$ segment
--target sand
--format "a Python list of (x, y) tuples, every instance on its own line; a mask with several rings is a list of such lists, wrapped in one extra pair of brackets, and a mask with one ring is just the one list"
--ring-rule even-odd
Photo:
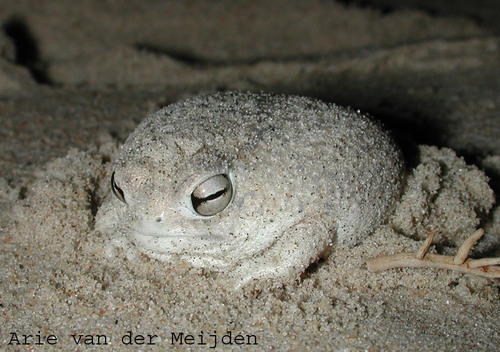
[[(499, 304), (499, 281), (445, 270), (404, 268), (371, 274), (365, 263), (376, 256), (418, 250), (429, 228), (439, 230), (430, 252), (452, 255), (463, 239), (477, 227), (485, 228), (485, 235), (472, 252), (473, 257), (500, 256), (500, 210), (493, 200), (500, 189), (499, 57), (498, 30), (482, 15), (499, 9), (491, 2), (489, 11), (452, 11), (397, 7), (388, 12), (378, 8), (317, 1), (306, 6), (299, 2), (246, 2), (230, 5), (226, 2), (91, 2), (78, 6), (60, 0), (45, 3), (0, 1), (0, 69), (0, 273), (0, 350), (123, 350), (123, 346), (145, 350), (200, 350), (214, 345), (223, 350), (334, 350), (493, 351), (500, 345)], [(307, 95), (369, 112), (392, 132), (407, 161), (407, 187), (392, 217), (366, 240), (351, 248), (336, 250), (310, 267), (304, 274), (272, 290), (264, 283), (242, 291), (227, 290), (219, 273), (196, 269), (183, 262), (164, 263), (118, 249), (110, 256), (105, 250), (108, 238), (94, 229), (95, 214), (109, 192), (110, 162), (126, 137), (146, 115), (178, 99), (219, 89), (235, 89)], [(32, 335), (23, 347), (24, 335)]]

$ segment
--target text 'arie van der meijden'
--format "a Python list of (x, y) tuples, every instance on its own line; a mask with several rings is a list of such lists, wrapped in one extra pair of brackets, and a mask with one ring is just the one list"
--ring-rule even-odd
[[(171, 345), (193, 345), (206, 346), (212, 348), (216, 348), (219, 344), (226, 345), (258, 345), (256, 335), (248, 334), (235, 334), (231, 331), (227, 331), (222, 335), (218, 335), (216, 331), (210, 334), (201, 331), (199, 334), (187, 334), (183, 332), (170, 332), (170, 338), (164, 341)], [(10, 332), (8, 345), (21, 345), (25, 346), (30, 345), (40, 346), (45, 345), (57, 345), (60, 341), (57, 335), (51, 334), (42, 335), (39, 330), (38, 333), (33, 335)], [(119, 343), (129, 346), (138, 345), (156, 345), (163, 341), (158, 335), (152, 334), (135, 334), (131, 331), (127, 331), (127, 333), (121, 336)], [(111, 344), (111, 338), (104, 334), (69, 334), (70, 341), (76, 345), (107, 345)]]

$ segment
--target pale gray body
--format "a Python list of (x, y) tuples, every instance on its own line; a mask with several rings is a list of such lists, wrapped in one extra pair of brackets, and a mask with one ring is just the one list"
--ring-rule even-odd
[(173, 104), (146, 118), (128, 138), (114, 163), (113, 188), (118, 197), (123, 197), (126, 205), (115, 199), (108, 202), (100, 220), (101, 228), (128, 236), (136, 246), (149, 255), (162, 260), (171, 260), (173, 256), (186, 260), (194, 265), (224, 271), (236, 287), (254, 279), (285, 280), (301, 272), (332, 245), (343, 246), (351, 245), (368, 235), (384, 221), (399, 195), (403, 169), (400, 153), (385, 132), (367, 117), (341, 107), (301, 97), (229, 92), (203, 96)]

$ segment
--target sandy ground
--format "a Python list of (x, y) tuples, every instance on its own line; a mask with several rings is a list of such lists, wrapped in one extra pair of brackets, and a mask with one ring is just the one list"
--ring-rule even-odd
[[(500, 345), (499, 281), (437, 269), (394, 269), (377, 274), (367, 271), (366, 261), (379, 255), (417, 251), (430, 228), (439, 232), (431, 251), (451, 255), (466, 235), (479, 226), (487, 233), (472, 253), (474, 257), (500, 256), (500, 211), (493, 198), (500, 191), (499, 44), (496, 2), (481, 1), (482, 7), (457, 6), (456, 1), (443, 1), (441, 6), (413, 0), (408, 7), (388, 1), (359, 2), (365, 5), (319, 1), (274, 1), (158, 2), (90, 1), (78, 6), (66, 1), (0, 1), (0, 251), (0, 350), (122, 350), (133, 339), (130, 350), (203, 349), (215, 345), (226, 350), (336, 350), (493, 351)], [(109, 191), (110, 161), (130, 131), (148, 114), (175, 100), (220, 89), (234, 89), (306, 95), (367, 111), (391, 130), (403, 151), (408, 166), (408, 184), (394, 215), (365, 242), (350, 249), (338, 249), (312, 266), (300, 277), (272, 290), (264, 284), (237, 293), (226, 289), (222, 275), (193, 268), (183, 263), (164, 263), (140, 256), (131, 261), (123, 250), (106, 256), (106, 236), (94, 230), (94, 218)], [(23, 346), (24, 335), (33, 335)]]

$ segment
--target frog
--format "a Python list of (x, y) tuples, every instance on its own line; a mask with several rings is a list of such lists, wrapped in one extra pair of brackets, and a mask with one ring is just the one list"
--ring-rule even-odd
[(253, 282), (267, 281), (279, 284), (302, 275), (311, 264), (331, 254), (333, 248), (351, 247), (363, 240), (388, 218), (400, 194), (404, 176), (404, 164), (401, 152), (388, 132), (374, 119), (358, 111), (308, 97), (263, 93), (227, 91), (207, 94), (175, 102), (146, 117), (124, 142), (112, 164), (110, 187), (112, 191), (99, 215), (98, 228), (124, 239), (140, 252), (156, 260), (169, 262), (184, 261), (195, 267), (219, 273), (236, 290)]

